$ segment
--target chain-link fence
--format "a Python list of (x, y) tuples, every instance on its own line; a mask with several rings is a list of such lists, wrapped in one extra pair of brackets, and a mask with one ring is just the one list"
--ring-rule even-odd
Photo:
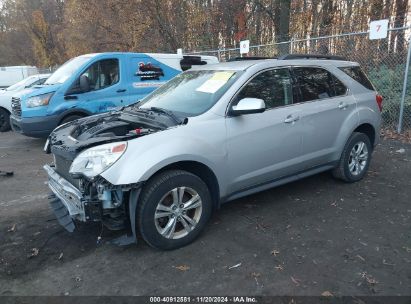
[[(384, 97), (383, 122), (383, 127), (387, 128), (398, 129), (400, 116), (401, 101), (404, 84), (407, 88), (403, 103), (403, 118), (402, 129), (411, 129), (411, 74), (404, 82), (406, 69), (408, 51), (410, 47), (410, 37), (411, 27), (389, 29), (388, 36), (386, 39), (370, 40), (367, 32), (362, 32), (342, 34), (337, 35), (303, 39), (293, 39), (289, 41), (277, 43), (260, 45), (251, 45), (248, 56), (254, 56), (277, 57), (285, 54), (294, 53), (330, 54), (343, 56), (349, 60), (358, 62), (374, 84), (378, 92)], [(200, 54), (217, 56), (222, 61), (226, 61), (240, 56), (240, 48), (223, 48), (225, 49), (194, 52), (190, 52), (190, 54)]]

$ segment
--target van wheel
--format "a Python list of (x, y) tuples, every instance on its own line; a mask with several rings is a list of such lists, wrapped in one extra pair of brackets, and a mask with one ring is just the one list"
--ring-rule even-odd
[(3, 109), (0, 108), (0, 132), (5, 132), (10, 130), (10, 114), (7, 110)]
[(372, 146), (369, 137), (363, 133), (354, 132), (350, 137), (347, 142), (345, 146), (340, 159), (339, 164), (332, 172), (334, 177), (341, 179), (349, 183), (355, 182), (361, 180), (367, 172), (371, 159), (372, 150)]
[(141, 234), (143, 238), (150, 246), (163, 250), (170, 250), (185, 246), (197, 238), (210, 218), (212, 211), (212, 203), (210, 193), (206, 184), (197, 176), (188, 172), (180, 170), (169, 170), (161, 173), (155, 176), (145, 185), (140, 197), (137, 207), (137, 229)]
[(60, 122), (60, 125), (65, 124), (65, 123), (73, 121), (84, 117), (85, 116), (77, 115), (70, 115), (66, 117)]

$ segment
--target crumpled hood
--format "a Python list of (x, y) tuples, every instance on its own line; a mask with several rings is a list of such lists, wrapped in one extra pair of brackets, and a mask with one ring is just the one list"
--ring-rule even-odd
[(72, 160), (83, 150), (90, 147), (112, 142), (128, 140), (164, 130), (170, 127), (177, 125), (175, 121), (164, 115), (146, 110), (130, 110), (130, 108), (125, 108), (127, 109), (92, 116), (73, 121), (56, 128), (50, 135), (49, 139), (52, 153), (59, 155), (67, 159)]

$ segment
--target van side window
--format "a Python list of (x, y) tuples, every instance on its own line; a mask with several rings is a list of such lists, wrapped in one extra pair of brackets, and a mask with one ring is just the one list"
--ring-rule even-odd
[(82, 75), (87, 76), (90, 86), (90, 91), (95, 91), (106, 88), (115, 84), (119, 82), (119, 63), (118, 59), (105, 59), (97, 62), (91, 65)]
[(301, 95), (301, 101), (303, 102), (333, 97), (337, 96), (346, 95), (347, 89), (341, 81), (336, 78), (336, 77), (326, 70), (321, 68), (307, 67), (296, 67), (292, 69), (297, 80)]
[(250, 98), (258, 98), (264, 100), (267, 109), (292, 104), (293, 98), (291, 79), (288, 68), (281, 68), (267, 71), (260, 74), (253, 78), (241, 91), (237, 97), (236, 101), (249, 97)]

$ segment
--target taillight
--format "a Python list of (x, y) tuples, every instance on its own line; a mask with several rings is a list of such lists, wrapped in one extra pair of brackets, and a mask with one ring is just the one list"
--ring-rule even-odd
[(381, 113), (382, 111), (383, 97), (381, 95), (377, 94), (376, 97), (376, 102), (380, 111)]

